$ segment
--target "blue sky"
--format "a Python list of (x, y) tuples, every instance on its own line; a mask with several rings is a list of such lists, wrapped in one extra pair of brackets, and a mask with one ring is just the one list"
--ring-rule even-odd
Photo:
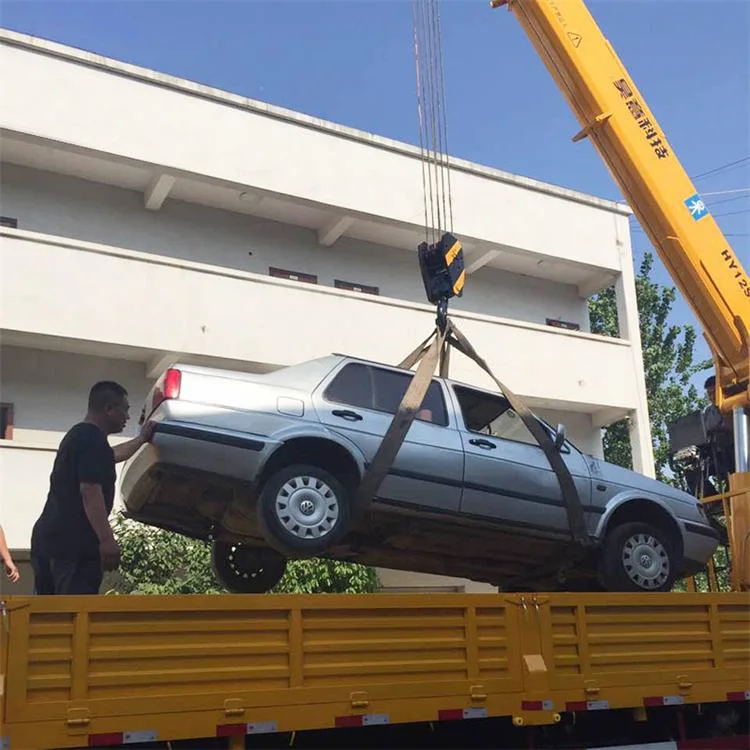
[[(1, 0), (0, 25), (185, 78), (404, 141), (417, 142), (417, 128), (410, 0), (282, 0), (256, 1), (109, 0), (75, 1)], [(704, 194), (750, 187), (750, 88), (750, 0), (590, 0), (587, 5), (639, 87), (688, 173), (695, 176), (745, 158), (741, 164), (695, 180), (699, 190)], [(506, 10), (491, 11), (486, 0), (442, 0), (442, 13), (450, 151), (456, 156), (605, 197), (620, 199), (620, 193), (589, 143), (570, 143), (578, 127), (567, 105), (516, 21)], [(750, 191), (705, 197), (744, 266), (750, 267)], [(637, 261), (650, 244), (633, 220), (633, 245)], [(676, 322), (696, 322), (681, 298), (675, 308)], [(672, 283), (659, 264), (657, 280)], [(701, 344), (699, 354), (706, 357), (708, 348)]]

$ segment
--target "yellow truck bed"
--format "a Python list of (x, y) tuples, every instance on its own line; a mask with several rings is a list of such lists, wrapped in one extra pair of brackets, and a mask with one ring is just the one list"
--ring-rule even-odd
[(746, 699), (750, 688), (750, 611), (747, 594), (563, 594), (499, 595), (420, 594), (416, 595), (6, 597), (2, 621), (2, 739), (9, 748), (75, 747), (143, 740), (170, 740), (398, 722), (424, 722), (490, 716), (512, 716), (516, 724), (554, 724), (561, 712)]

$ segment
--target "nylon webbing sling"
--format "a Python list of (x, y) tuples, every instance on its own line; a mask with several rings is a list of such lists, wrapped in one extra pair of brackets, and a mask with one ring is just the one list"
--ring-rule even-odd
[[(436, 329), (434, 333), (418, 346), (404, 361), (401, 366), (410, 368), (419, 360), (419, 365), (406, 391), (379, 447), (359, 486), (355, 510), (358, 515), (364, 515), (390, 469), (410, 427), (423, 401), (436, 368), (447, 334)], [(427, 346), (431, 338), (432, 342)]]
[(360, 516), (364, 515), (392, 466), (398, 452), (423, 401), (436, 368), (440, 364), (440, 377), (447, 377), (450, 347), (454, 347), (473, 361), (490, 376), (538, 443), (556, 476), (565, 505), (570, 533), (573, 540), (577, 545), (585, 547), (590, 543), (582, 507), (575, 483), (564, 461), (548, 433), (524, 403), (492, 373), (491, 369), (449, 317), (443, 332), (438, 328), (400, 363), (400, 367), (410, 369), (419, 361), (419, 366), (409, 385), (381, 443), (359, 486), (355, 510)]

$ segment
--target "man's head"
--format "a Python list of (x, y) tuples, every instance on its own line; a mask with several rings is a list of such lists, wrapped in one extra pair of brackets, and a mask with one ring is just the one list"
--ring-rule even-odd
[(715, 391), (716, 387), (715, 378), (713, 375), (705, 380), (704, 387), (707, 399), (713, 404), (716, 404)]
[(94, 384), (89, 393), (88, 404), (88, 417), (95, 422), (108, 434), (121, 433), (129, 419), (129, 406), (127, 390), (115, 381), (101, 381)]

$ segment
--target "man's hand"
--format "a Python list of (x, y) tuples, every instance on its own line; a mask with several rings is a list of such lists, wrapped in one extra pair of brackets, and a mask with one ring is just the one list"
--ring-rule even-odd
[(102, 564), (104, 571), (111, 571), (115, 570), (119, 567), (121, 559), (121, 550), (114, 536), (105, 538), (101, 543), (99, 547)]
[(4, 561), (4, 565), (6, 573), (11, 582), (14, 583), (18, 581), (20, 577), (20, 575), (16, 565), (12, 560), (8, 561)]
[(140, 433), (140, 437), (144, 443), (151, 442), (156, 428), (156, 423), (152, 421), (147, 421), (143, 426)]

